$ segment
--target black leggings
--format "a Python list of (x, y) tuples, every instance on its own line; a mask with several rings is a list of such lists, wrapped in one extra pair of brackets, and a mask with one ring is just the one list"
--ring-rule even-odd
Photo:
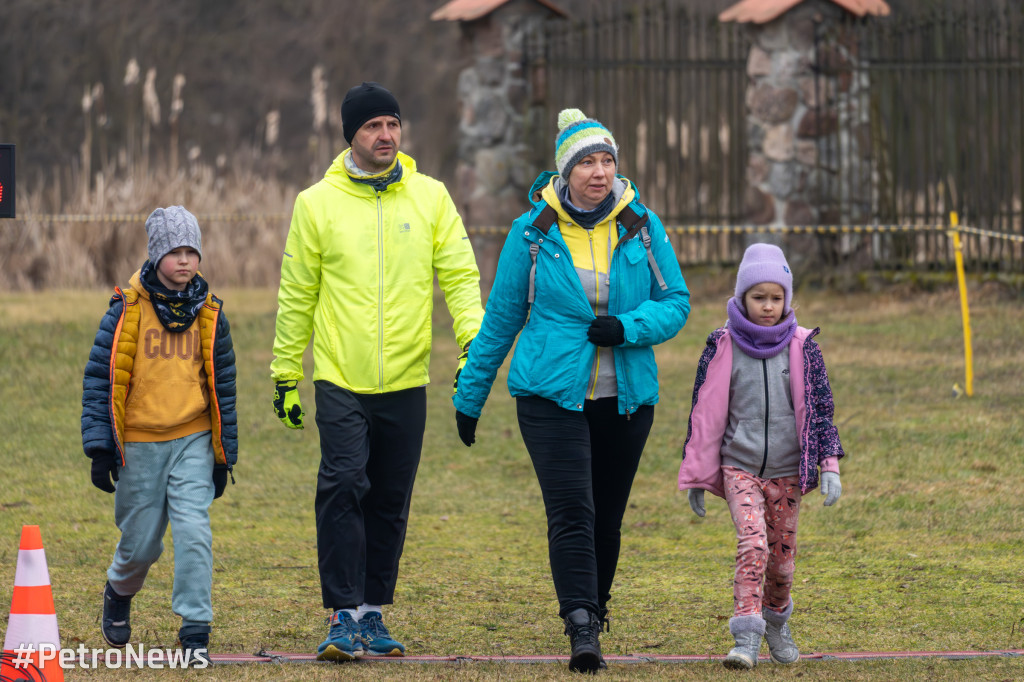
[(583, 413), (566, 410), (550, 400), (529, 396), (517, 398), (517, 414), (521, 432), (535, 469), (544, 500), (548, 524), (549, 558), (561, 617), (580, 607), (599, 614), (606, 608), (617, 565), (620, 546), (620, 528), (632, 484), (653, 420), (654, 406), (642, 406), (628, 418), (618, 414), (616, 397), (585, 401)]
[(357, 394), (322, 380), (315, 382), (316, 420), (320, 434), (321, 456), (315, 504), (320, 577), (324, 607), (331, 609), (354, 607), (365, 602), (380, 605), (392, 603), (405, 536), (414, 481), (420, 459), (426, 416), (426, 390), (422, 387), (382, 394)]

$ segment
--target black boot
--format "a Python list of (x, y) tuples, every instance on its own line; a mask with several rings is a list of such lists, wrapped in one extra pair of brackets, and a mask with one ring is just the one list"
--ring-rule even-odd
[(602, 667), (603, 659), (600, 648), (599, 637), (601, 625), (597, 615), (582, 608), (577, 608), (566, 615), (564, 619), (565, 625), (565, 634), (570, 637), (571, 653), (569, 664), (569, 669), (574, 672), (595, 673)]
[[(600, 607), (598, 615), (599, 631), (607, 632), (610, 633), (610, 622), (609, 609), (606, 607)], [(601, 654), (599, 669), (606, 669), (607, 665), (602, 655)]]

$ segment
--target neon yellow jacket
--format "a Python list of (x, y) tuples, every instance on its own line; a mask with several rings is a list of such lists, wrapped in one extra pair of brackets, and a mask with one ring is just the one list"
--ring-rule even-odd
[(274, 381), (303, 379), (302, 354), (313, 334), (314, 380), (325, 380), (357, 393), (392, 392), (427, 384), (432, 332), (433, 279), (435, 271), (452, 317), (458, 346), (463, 347), (478, 333), (483, 315), (480, 299), (479, 273), (471, 246), (455, 206), (442, 182), (416, 172), (415, 160), (400, 152), (397, 156), (403, 168), (402, 178), (379, 193), (369, 185), (352, 182), (343, 165), (348, 149), (336, 158), (322, 180), (299, 194), (296, 200), (282, 263), (272, 370)]

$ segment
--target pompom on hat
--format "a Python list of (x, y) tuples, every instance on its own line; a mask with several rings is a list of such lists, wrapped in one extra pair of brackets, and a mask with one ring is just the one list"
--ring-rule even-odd
[(559, 114), (557, 120), (559, 132), (556, 141), (555, 161), (557, 170), (563, 179), (567, 180), (574, 166), (587, 155), (602, 151), (610, 153), (618, 166), (618, 147), (610, 131), (597, 120), (589, 118), (579, 109), (564, 109)]
[(194, 248), (202, 259), (201, 231), (196, 217), (181, 205), (164, 208), (156, 208), (147, 219), (145, 225), (148, 236), (148, 259), (156, 267), (162, 258), (171, 251), (180, 247)]
[(751, 244), (746, 250), (738, 269), (735, 294), (738, 303), (743, 307), (743, 297), (748, 290), (759, 283), (767, 282), (776, 283), (783, 287), (785, 294), (785, 303), (783, 315), (789, 314), (791, 308), (793, 277), (782, 249), (776, 245), (764, 243)]
[(341, 109), (343, 133), (346, 142), (350, 143), (361, 126), (369, 120), (378, 116), (386, 115), (392, 116), (401, 121), (400, 110), (398, 102), (394, 95), (388, 90), (376, 82), (364, 82), (348, 91), (341, 105)]

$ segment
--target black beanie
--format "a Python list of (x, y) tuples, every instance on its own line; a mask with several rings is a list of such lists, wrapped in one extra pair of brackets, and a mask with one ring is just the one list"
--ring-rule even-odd
[(346, 141), (350, 144), (357, 130), (367, 121), (378, 116), (385, 115), (393, 116), (401, 121), (399, 105), (393, 94), (388, 90), (376, 82), (364, 82), (360, 85), (351, 88), (347, 93), (342, 103), (341, 109), (343, 132)]

